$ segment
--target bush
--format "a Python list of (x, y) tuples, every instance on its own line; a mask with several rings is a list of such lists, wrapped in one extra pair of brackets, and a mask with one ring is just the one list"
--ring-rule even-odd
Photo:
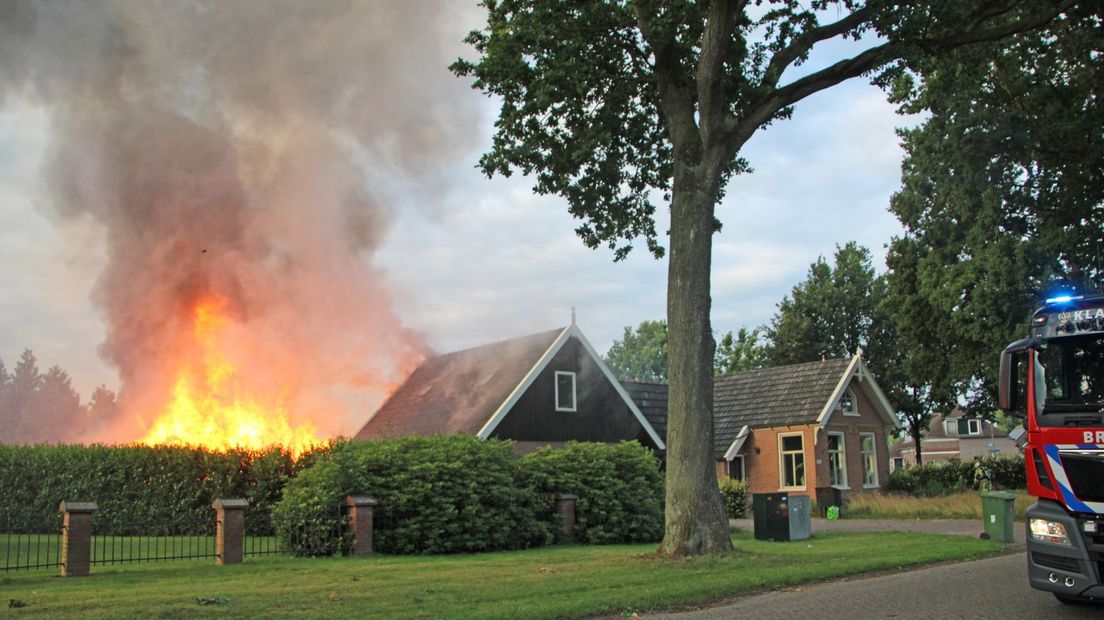
[(469, 552), (519, 548), (548, 543), (552, 538), (552, 524), (538, 518), (538, 494), (521, 474), (520, 459), (509, 442), (481, 441), (472, 436), (460, 435), (349, 442), (335, 447), (332, 452), (288, 484), (283, 497), (272, 513), (278, 536), (297, 554), (316, 555), (336, 552), (343, 541), (332, 533), (341, 520), (339, 509), (346, 495), (368, 495), (380, 502), (374, 511), (374, 547), (382, 552), (400, 554)]
[(210, 528), (215, 516), (211, 503), (218, 498), (244, 498), (251, 503), (244, 516), (249, 534), (270, 534), (269, 509), (280, 498), (285, 482), (297, 472), (306, 460), (295, 461), (287, 451), (276, 448), (258, 451), (240, 449), (218, 452), (188, 447), (109, 446), (101, 445), (40, 445), (36, 446), (0, 446), (0, 528), (36, 530), (56, 521), (60, 501), (95, 501), (98, 506), (93, 525), (96, 533), (200, 533)]
[(662, 537), (664, 488), (658, 460), (651, 451), (635, 442), (626, 442), (614, 445), (598, 443), (570, 442), (560, 449), (543, 448), (523, 458), (525, 472), (536, 488), (543, 493), (567, 492), (577, 495), (575, 538), (582, 543), (598, 544), (656, 542)]
[(730, 478), (724, 478), (720, 483), (720, 490), (726, 514), (728, 518), (742, 518), (746, 516), (748, 496), (748, 489), (746, 483)]
[(968, 461), (953, 459), (897, 469), (891, 474), (886, 490), (902, 492), (925, 497), (940, 496), (968, 490), (977, 490), (985, 483), (997, 488), (1021, 489), (1026, 487), (1026, 477), (1022, 455), (1008, 456), (995, 455)]

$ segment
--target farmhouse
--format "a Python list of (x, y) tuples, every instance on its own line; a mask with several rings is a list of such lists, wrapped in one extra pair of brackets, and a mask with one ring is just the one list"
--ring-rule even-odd
[[(746, 481), (752, 493), (783, 491), (812, 496), (817, 488), (834, 487), (843, 494), (884, 488), (889, 478), (888, 439), (898, 425), (892, 408), (859, 355), (847, 359), (836, 359), (757, 370), (717, 377), (714, 384), (714, 451), (718, 478), (730, 477)], [(654, 427), (666, 431), (667, 385), (625, 382), (625, 386)]]
[(664, 442), (602, 360), (574, 321), (567, 327), (433, 357), (425, 360), (382, 406), (355, 436), (362, 439), (419, 435), (468, 433), (483, 438), (513, 439), (520, 450), (527, 451), (545, 445), (560, 445), (569, 440), (608, 442), (635, 440), (662, 453)]

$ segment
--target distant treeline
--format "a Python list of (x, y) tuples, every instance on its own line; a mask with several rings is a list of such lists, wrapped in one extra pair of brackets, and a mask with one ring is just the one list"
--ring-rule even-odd
[(73, 387), (69, 375), (56, 364), (44, 373), (40, 371), (34, 353), (27, 348), (11, 372), (0, 358), (0, 444), (75, 442), (85, 440), (89, 431), (111, 419), (115, 415), (116, 405), (115, 394), (104, 386), (97, 387), (88, 402), (82, 404), (80, 396)]

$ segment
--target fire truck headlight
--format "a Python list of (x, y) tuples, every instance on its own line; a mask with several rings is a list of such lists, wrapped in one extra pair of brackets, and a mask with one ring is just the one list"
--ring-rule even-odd
[(1030, 532), (1033, 539), (1038, 541), (1042, 541), (1056, 544), (1071, 545), (1070, 541), (1065, 528), (1062, 523), (1036, 518), (1031, 518), (1029, 524)]

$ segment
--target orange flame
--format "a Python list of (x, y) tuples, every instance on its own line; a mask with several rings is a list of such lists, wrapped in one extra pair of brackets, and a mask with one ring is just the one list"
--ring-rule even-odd
[(239, 370), (220, 352), (220, 345), (230, 323), (227, 317), (225, 300), (216, 298), (202, 301), (197, 305), (194, 315), (194, 338), (203, 352), (201, 368), (184, 367), (178, 373), (173, 390), (173, 397), (166, 409), (154, 422), (149, 432), (140, 442), (149, 445), (166, 444), (200, 446), (217, 450), (239, 447), (258, 449), (274, 446), (284, 446), (296, 456), (320, 442), (313, 425), (308, 422), (293, 426), (282, 395), (261, 400), (246, 393), (235, 377)]

